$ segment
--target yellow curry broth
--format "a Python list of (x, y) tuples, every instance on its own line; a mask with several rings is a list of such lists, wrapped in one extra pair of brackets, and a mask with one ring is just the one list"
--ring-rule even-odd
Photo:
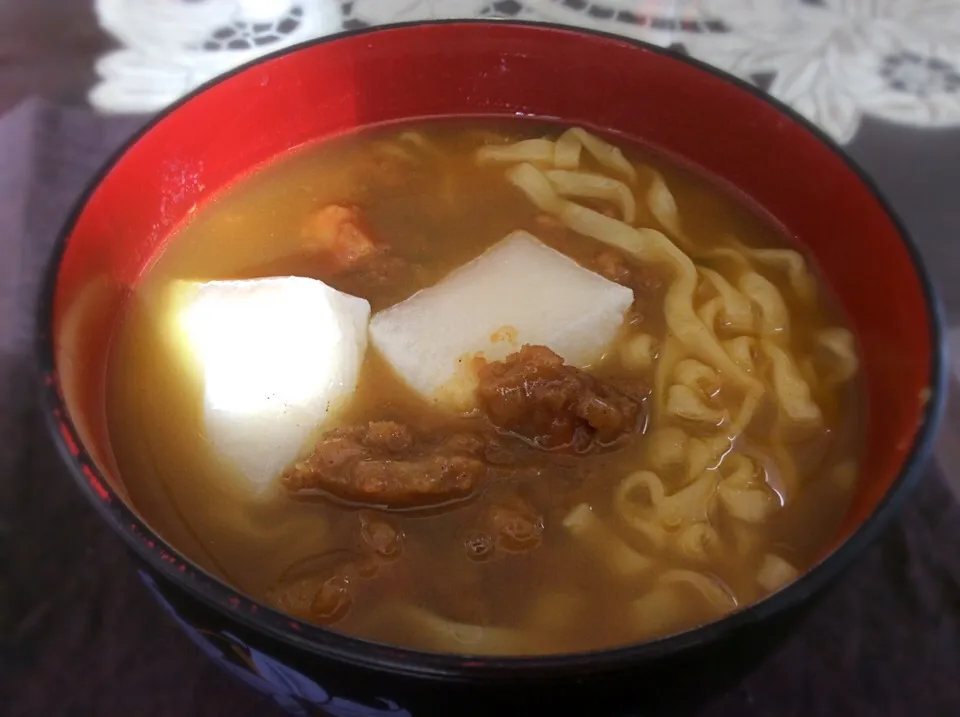
[[(500, 122), (463, 120), (379, 128), (294, 152), (246, 178), (204, 207), (176, 235), (139, 286), (118, 331), (108, 372), (107, 409), (113, 448), (122, 477), (138, 510), (163, 536), (198, 563), (256, 599), (271, 601), (310, 619), (310, 595), (324, 575), (347, 560), (360, 566), (349, 575), (350, 606), (331, 627), (349, 634), (414, 647), (463, 652), (550, 652), (594, 649), (645, 639), (715, 619), (724, 611), (693, 589), (679, 588), (668, 615), (659, 620), (640, 599), (659, 590), (661, 576), (686, 569), (708, 576), (744, 605), (766, 594), (757, 577), (759, 556), (772, 551), (802, 571), (837, 529), (854, 486), (837, 477), (858, 458), (860, 394), (855, 381), (841, 390), (812, 386), (812, 396), (823, 412), (822, 427), (799, 434), (774, 430), (776, 409), (766, 396), (756, 420), (731, 448), (755, 459), (775, 488), (781, 469), (789, 465), (798, 492), (764, 524), (744, 525), (714, 506), (709, 524), (723, 545), (706, 560), (692, 560), (669, 548), (657, 548), (616, 514), (613, 497), (624, 476), (649, 467), (650, 435), (657, 423), (617, 450), (560, 459), (551, 457), (512, 480), (493, 481), (467, 501), (426, 511), (378, 511), (404, 537), (400, 557), (370, 561), (360, 534), (360, 508), (319, 496), (291, 497), (281, 488), (257, 499), (231, 489), (230, 469), (210, 453), (203, 434), (200, 385), (178, 369), (159, 324), (163, 290), (176, 279), (216, 280), (291, 275), (325, 278), (325, 267), (304, 249), (301, 227), (308, 214), (329, 203), (358, 206), (370, 235), (417, 268), (401, 280), (377, 287), (358, 287), (324, 278), (331, 285), (367, 298), (375, 313), (436, 282), (514, 230), (523, 229), (592, 270), (602, 244), (573, 232), (541, 212), (504, 178), (504, 165), (478, 166), (474, 155), (480, 144), (559, 134), (558, 128), (517, 121)], [(752, 247), (787, 247), (777, 230), (743, 203), (684, 168), (639, 148), (623, 147), (631, 161), (660, 171), (677, 202), (685, 233), (703, 250), (723, 246), (730, 235)], [(355, 400), (341, 420), (346, 426), (381, 419), (400, 420), (427, 432), (455, 421), (474, 426), (477, 417), (457, 419), (425, 404), (399, 380), (375, 351), (368, 349)], [(523, 552), (496, 551), (491, 560), (472, 560), (465, 548), (489, 505), (518, 499), (535, 509), (544, 527), (538, 546)], [(562, 524), (572, 508), (586, 502), (612, 536), (651, 562), (642, 574), (616, 574)], [(817, 331), (844, 323), (825, 291), (813, 309), (795, 300), (779, 271), (753, 266), (781, 290), (791, 314), (790, 348), (799, 356), (812, 352)], [(639, 297), (626, 332), (642, 330), (661, 340), (665, 331), (661, 288)], [(614, 350), (592, 371), (602, 379), (634, 378)], [(638, 226), (661, 228), (642, 201), (643, 189), (637, 191)], [(283, 580), (296, 582), (303, 595), (277, 602), (276, 588)], [(701, 427), (670, 419), (664, 425), (681, 427), (691, 438), (707, 434)], [(734, 281), (736, 269), (722, 260), (705, 263)], [(667, 472), (661, 478), (677, 491), (691, 480)], [(593, 199), (583, 204), (609, 213), (608, 203)], [(655, 267), (649, 270), (666, 285), (670, 274)], [(740, 401), (735, 392), (721, 392), (719, 401)], [(416, 140), (397, 135), (415, 131)]]

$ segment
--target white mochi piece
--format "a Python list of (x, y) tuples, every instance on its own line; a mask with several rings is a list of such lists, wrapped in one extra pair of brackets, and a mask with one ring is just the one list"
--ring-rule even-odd
[(614, 339), (633, 300), (633, 292), (589, 270), (525, 232), (518, 230), (434, 285), (389, 308), (375, 314), (370, 323), (371, 342), (404, 381), (426, 399), (456, 410), (467, 410), (475, 404), (476, 374), (474, 357), (496, 362), (526, 344), (547, 346), (572, 365), (583, 368), (600, 359)]
[(295, 276), (233, 281), (176, 282), (173, 317), (179, 340), (203, 387), (203, 414), (206, 437), (217, 454), (234, 466), (253, 492), (259, 493), (270, 487), (283, 469), (298, 456), (310, 435), (344, 406), (354, 394), (366, 349), (370, 307), (367, 301), (338, 291), (317, 280)]

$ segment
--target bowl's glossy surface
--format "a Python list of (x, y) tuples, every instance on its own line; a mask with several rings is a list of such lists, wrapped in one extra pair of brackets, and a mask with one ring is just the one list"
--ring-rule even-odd
[[(647, 691), (637, 680), (690, 673), (695, 663), (726, 666), (702, 677), (706, 691), (758, 656), (802, 605), (838, 574), (890, 518), (916, 479), (928, 452), (943, 402), (940, 315), (932, 289), (909, 238), (867, 180), (813, 128), (754, 89), (685, 59), (619, 38), (554, 27), (508, 23), (452, 22), (403, 26), (334, 37), (263, 59), (200, 90), (158, 118), (115, 158), (90, 189), (64, 231), (41, 303), (39, 351), (51, 428), (64, 459), (104, 518), (117, 529), (188, 623), (245, 644), (266, 659), (244, 661), (248, 668), (293, 694), (309, 682), (332, 680), (325, 709), (334, 714), (330, 694), (339, 690), (385, 698), (383, 711), (424, 713), (423, 694), (433, 694), (436, 708), (445, 688), (455, 701), (467, 693), (478, 710), (483, 696), (542, 701), (539, 689), (588, 695), (614, 684), (638, 703), (659, 701), (664, 690)], [(298, 145), (386, 120), (446, 115), (530, 115), (605, 130), (658, 148), (716, 177), (761, 207), (810, 251), (850, 317), (862, 345), (869, 407), (868, 444), (859, 490), (835, 544), (818, 565), (781, 593), (721, 621), (665, 640), (591, 654), (536, 658), (497, 659), (427, 654), (363, 642), (302, 623), (249, 600), (192, 565), (142, 523), (130, 507), (110, 456), (103, 411), (103, 374), (112, 325), (126, 295), (174, 229), (195, 207), (253, 168)], [(281, 662), (295, 666), (304, 681), (275, 667)]]

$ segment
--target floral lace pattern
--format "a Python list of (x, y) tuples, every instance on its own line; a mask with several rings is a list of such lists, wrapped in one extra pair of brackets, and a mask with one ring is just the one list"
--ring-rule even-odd
[(96, 68), (100, 81), (89, 94), (92, 105), (105, 112), (154, 112), (207, 80), (255, 57), (305, 40), (344, 30), (426, 19), (489, 17), (542, 21), (607, 31), (680, 50), (758, 85), (806, 116), (842, 144), (853, 139), (864, 115), (921, 127), (960, 126), (960, 0), (351, 0), (95, 0), (100, 24), (123, 44), (100, 59)]
[(960, 125), (960, 3), (949, 0), (834, 0), (702, 0), (705, 11), (724, 17), (735, 31), (706, 43), (695, 37), (687, 44), (690, 53), (743, 78), (772, 73), (768, 91), (812, 120), (841, 143), (853, 139), (864, 113), (892, 121), (928, 127)]

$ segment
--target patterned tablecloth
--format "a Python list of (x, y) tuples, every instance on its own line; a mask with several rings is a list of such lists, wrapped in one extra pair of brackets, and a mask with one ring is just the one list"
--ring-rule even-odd
[(89, 95), (93, 105), (107, 112), (136, 112), (157, 110), (207, 79), (269, 51), (341, 30), (423, 19), (487, 17), (547, 21), (617, 33), (658, 45), (677, 47), (702, 60), (754, 82), (813, 120), (843, 144), (855, 137), (864, 115), (919, 127), (960, 127), (960, 2), (952, 0), (358, 0), (339, 2), (333, 0), (96, 0), (100, 23), (125, 45), (101, 58), (97, 67), (101, 80)]

